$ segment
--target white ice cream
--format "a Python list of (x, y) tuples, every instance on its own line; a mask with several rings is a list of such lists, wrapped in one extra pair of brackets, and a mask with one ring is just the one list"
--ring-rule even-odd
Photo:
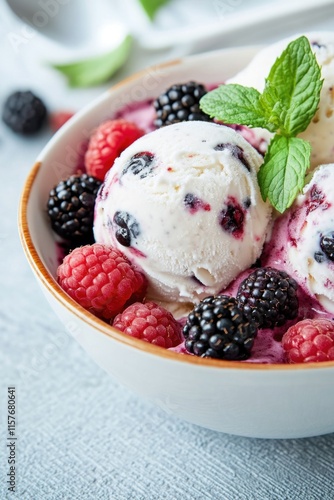
[(289, 216), (290, 220), (288, 230), (288, 257), (296, 278), (310, 293), (316, 297), (326, 310), (334, 313), (334, 261), (329, 258), (321, 247), (321, 237), (334, 235), (334, 164), (320, 166), (314, 173), (311, 181), (305, 188), (303, 194), (298, 197), (295, 203), (295, 207)]
[[(332, 162), (334, 159), (334, 32), (305, 33), (305, 35), (309, 40), (318, 62), (322, 69), (321, 71), (324, 81), (321, 93), (319, 108), (308, 127), (299, 137), (303, 138), (311, 143), (312, 150), (311, 161), (311, 169), (319, 165)], [(287, 38), (265, 48), (258, 53), (246, 68), (225, 83), (237, 83), (244, 86), (253, 87), (262, 92), (265, 84), (265, 79), (268, 75), (273, 64), (290, 42), (299, 37), (301, 35), (297, 35)], [(261, 129), (253, 129), (256, 134), (257, 140), (263, 139), (269, 142), (271, 135), (268, 131)]]
[(158, 129), (140, 138), (123, 152), (109, 172), (96, 203), (94, 232), (97, 242), (116, 246), (137, 265), (142, 268), (149, 281), (149, 295), (156, 300), (171, 301), (196, 302), (205, 296), (219, 292), (258, 258), (261, 252), (271, 212), (270, 206), (262, 201), (257, 182), (256, 174), (262, 162), (262, 158), (251, 145), (232, 129), (221, 125), (204, 122), (183, 122)]

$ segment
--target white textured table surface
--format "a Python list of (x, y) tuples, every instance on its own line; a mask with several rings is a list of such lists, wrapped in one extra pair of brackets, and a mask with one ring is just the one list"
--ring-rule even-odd
[[(159, 499), (293, 500), (334, 499), (334, 434), (307, 439), (293, 440), (258, 440), (219, 434), (182, 422), (147, 404), (123, 388), (98, 368), (67, 334), (45, 300), (25, 259), (19, 240), (17, 226), (17, 207), (23, 183), (37, 154), (50, 137), (48, 130), (30, 139), (18, 138), (0, 124), (0, 297), (0, 498), (18, 498), (26, 500), (93, 499)], [(68, 90), (60, 77), (25, 56), (35, 47), (32, 40), (28, 50), (14, 52), (7, 40), (12, 28), (6, 20), (0, 27), (0, 103), (12, 90), (29, 87), (40, 93), (51, 109), (71, 108), (77, 110), (103, 91), (103, 87), (86, 90)], [(302, 25), (294, 23), (240, 36), (239, 44), (271, 41), (293, 32), (334, 27), (334, 8), (321, 17), (321, 12), (311, 21)], [(7, 488), (9, 465), (7, 460), (10, 450), (7, 446), (7, 386), (16, 385), (17, 408), (16, 475), (16, 493), (10, 493)], [(153, 62), (169, 57), (170, 53), (147, 53), (137, 50), (129, 63), (118, 75), (117, 79)], [(230, 36), (224, 43), (230, 46), (236, 41)], [(187, 51), (181, 47), (173, 54)]]

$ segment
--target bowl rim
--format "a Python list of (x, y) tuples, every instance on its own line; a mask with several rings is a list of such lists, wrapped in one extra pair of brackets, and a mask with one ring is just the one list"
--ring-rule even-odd
[(244, 46), (220, 49), (204, 53), (192, 55), (149, 66), (135, 73), (119, 82), (96, 98), (70, 119), (68, 123), (49, 140), (39, 155), (40, 161), (36, 161), (29, 173), (24, 183), (19, 201), (18, 218), (19, 235), (24, 252), (29, 263), (35, 274), (53, 298), (78, 318), (113, 340), (149, 354), (167, 359), (171, 361), (184, 363), (205, 368), (222, 369), (234, 369), (262, 371), (282, 371), (317, 370), (326, 369), (334, 367), (334, 361), (289, 364), (277, 363), (272, 364), (240, 361), (231, 361), (187, 355), (168, 350), (125, 334), (98, 318), (78, 304), (65, 292), (61, 288), (46, 268), (36, 249), (29, 229), (27, 212), (32, 189), (37, 176), (43, 162), (43, 158), (50, 146), (55, 144), (57, 138), (62, 136), (70, 128), (77, 125), (101, 100), (110, 98), (110, 94), (131, 82), (139, 79), (150, 70), (164, 69), (169, 66), (179, 65), (191, 60), (201, 59), (209, 54), (220, 54), (237, 50), (248, 50), (255, 47)]

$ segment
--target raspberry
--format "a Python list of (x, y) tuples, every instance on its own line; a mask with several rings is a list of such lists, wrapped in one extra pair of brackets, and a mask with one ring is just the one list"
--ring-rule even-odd
[(33, 134), (41, 129), (45, 121), (47, 113), (47, 110), (43, 101), (37, 96), (30, 91), (17, 91), (10, 95), (5, 102), (3, 109), (2, 118), (5, 124), (13, 130), (14, 132), (22, 134)]
[(128, 304), (143, 299), (146, 289), (146, 278), (130, 262), (120, 251), (114, 248), (95, 243), (95, 244), (75, 248), (70, 254), (65, 257), (57, 272), (58, 282), (65, 292), (83, 307), (99, 317), (109, 320), (122, 311)]
[(182, 342), (181, 327), (169, 311), (153, 302), (140, 303), (136, 302), (123, 311), (121, 314), (117, 315), (113, 323), (114, 327), (131, 336), (161, 347), (167, 348), (175, 347)]
[(133, 143), (137, 139), (144, 135), (144, 131), (139, 128), (136, 124), (122, 119), (117, 119), (113, 120), (109, 120), (101, 124), (95, 131), (90, 138), (89, 142), (88, 149), (85, 155), (85, 166), (88, 173), (103, 181), (105, 175), (112, 166), (115, 160), (121, 153), (125, 149)]
[(237, 306), (236, 300), (232, 297), (222, 295), (206, 297), (198, 304), (188, 316), (186, 323), (183, 329), (183, 334), (185, 338), (185, 347), (187, 351), (201, 357), (210, 357), (231, 360), (243, 360), (248, 358), (257, 333), (257, 328), (254, 322), (248, 320)]
[(334, 361), (334, 322), (321, 318), (319, 319), (306, 319), (299, 322), (289, 328), (282, 337), (282, 346), (285, 352), (287, 363), (304, 363), (309, 362)]
[(59, 111), (52, 113), (50, 116), (50, 126), (52, 131), (55, 132), (61, 128), (74, 114), (73, 112), (69, 111)]

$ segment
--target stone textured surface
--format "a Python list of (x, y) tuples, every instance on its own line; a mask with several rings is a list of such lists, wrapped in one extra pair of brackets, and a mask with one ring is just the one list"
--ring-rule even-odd
[[(63, 499), (96, 500), (147, 500), (223, 499), (230, 500), (312, 500), (333, 498), (333, 478), (334, 434), (309, 439), (291, 440), (258, 440), (219, 434), (182, 422), (147, 404), (119, 385), (96, 366), (65, 331), (45, 300), (26, 261), (20, 245), (17, 228), (17, 209), (22, 185), (37, 154), (50, 137), (50, 132), (46, 131), (31, 139), (17, 138), (1, 124), (0, 129), (0, 439), (0, 498), (18, 498), (26, 500), (59, 500)], [(78, 109), (102, 91), (102, 87), (85, 91), (68, 90), (61, 78), (44, 69), (39, 72), (18, 53), (13, 53), (8, 43), (9, 24), (0, 26), (0, 43), (2, 84), (0, 90), (0, 102), (12, 90), (20, 88), (35, 88), (53, 109), (70, 108)], [(8, 385), (15, 385), (17, 389), (17, 493), (12, 495), (6, 490), (6, 398)], [(143, 56), (134, 63), (144, 66), (152, 61), (152, 55)], [(333, 26), (334, 14), (323, 26)]]

